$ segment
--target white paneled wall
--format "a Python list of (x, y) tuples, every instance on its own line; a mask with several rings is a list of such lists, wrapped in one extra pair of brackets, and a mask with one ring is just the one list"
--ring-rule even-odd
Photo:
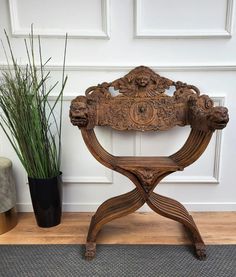
[[(156, 190), (163, 194), (179, 200), (192, 210), (236, 210), (236, 190), (234, 172), (236, 168), (236, 92), (236, 34), (234, 30), (234, 0), (129, 0), (125, 1), (107, 0), (41, 0), (0, 0), (0, 37), (4, 39), (3, 28), (10, 34), (15, 53), (23, 64), (26, 59), (23, 40), (30, 31), (30, 24), (34, 23), (34, 32), (41, 35), (45, 59), (52, 56), (52, 60), (48, 68), (52, 72), (53, 81), (61, 77), (61, 66), (65, 32), (69, 34), (67, 62), (67, 73), (69, 78), (65, 93), (63, 128), (63, 153), (62, 168), (64, 180), (64, 211), (94, 211), (98, 205), (109, 197), (129, 191), (134, 187), (128, 179), (103, 167), (90, 154), (84, 144), (79, 130), (70, 124), (68, 114), (70, 102), (76, 95), (83, 94), (87, 87), (106, 81), (111, 81), (124, 75), (135, 66), (143, 64), (149, 66), (162, 75), (174, 80), (181, 80), (198, 87), (202, 92), (212, 96), (216, 105), (226, 105), (229, 109), (230, 121), (226, 129), (215, 133), (209, 146), (201, 158), (191, 166), (166, 178)], [(131, 132), (127, 134), (106, 128), (96, 128), (97, 133), (106, 149), (117, 155), (142, 155), (171, 154), (181, 146), (189, 132), (189, 127), (175, 128), (167, 132), (153, 132), (147, 133)], [(26, 174), (2, 131), (0, 131), (0, 156), (8, 156), (13, 162), (17, 184), (18, 204), (20, 211), (32, 211)], [(0, 68), (6, 64), (2, 49), (0, 49)]]
[[(71, 37), (82, 38), (109, 38), (109, 0), (71, 0), (68, 6), (65, 0), (52, 0), (48, 1), (26, 0), (16, 1), (18, 0), (9, 0), (10, 18), (12, 29), (12, 34), (18, 36), (26, 36), (29, 32), (29, 27), (33, 22), (35, 25), (35, 33), (41, 35), (50, 37), (59, 36), (64, 36), (65, 32), (69, 32)], [(29, 11), (26, 16), (25, 17), (27, 9)]]
[(224, 37), (231, 36), (232, 28), (233, 4), (233, 0), (181, 0), (177, 1), (169, 0), (164, 1), (162, 0), (135, 0), (135, 19), (136, 37), (146, 38), (175, 37), (189, 38), (220, 37)]

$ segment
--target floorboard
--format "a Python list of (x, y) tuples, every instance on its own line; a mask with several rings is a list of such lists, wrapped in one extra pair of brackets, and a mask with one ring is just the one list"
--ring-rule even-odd
[[(98, 236), (97, 243), (106, 244), (189, 244), (190, 240), (182, 225), (174, 221), (165, 218), (151, 212), (144, 213), (134, 213), (125, 217), (115, 220), (105, 225)], [(55, 227), (49, 228), (39, 228), (36, 224), (33, 213), (19, 213), (19, 220), (17, 226), (7, 233), (0, 235), (0, 244), (81, 244), (85, 243), (90, 220), (93, 213), (64, 213), (61, 224)], [(192, 215), (206, 244), (236, 244), (236, 212), (193, 212)]]

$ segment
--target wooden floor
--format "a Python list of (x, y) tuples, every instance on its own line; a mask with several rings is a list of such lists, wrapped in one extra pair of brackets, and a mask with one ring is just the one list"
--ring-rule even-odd
[[(101, 231), (96, 242), (104, 244), (189, 244), (190, 242), (186, 231), (181, 224), (165, 218), (153, 213), (150, 212), (146, 213), (135, 213), (106, 224)], [(0, 244), (81, 244), (85, 243), (88, 229), (92, 213), (64, 213), (62, 223), (55, 227), (46, 229), (37, 227), (34, 217), (32, 213), (19, 213), (19, 221), (16, 227), (7, 233), (0, 235)], [(236, 212), (207, 212), (203, 213), (191, 213), (199, 229), (206, 244), (236, 244)]]

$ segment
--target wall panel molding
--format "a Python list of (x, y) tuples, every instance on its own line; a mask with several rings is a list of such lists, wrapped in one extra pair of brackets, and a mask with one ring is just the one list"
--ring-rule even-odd
[(143, 38), (147, 39), (158, 38), (229, 38), (232, 36), (234, 16), (234, 4), (235, 0), (226, 0), (226, 5), (227, 5), (225, 17), (225, 25), (224, 29), (220, 30), (207, 29), (205, 30), (201, 29), (185, 30), (184, 29), (174, 30), (171, 29), (167, 30), (158, 29), (146, 30), (142, 29), (140, 20), (142, 11), (141, 6), (141, 0), (134, 0), (134, 38)]
[(107, 176), (66, 176), (64, 177), (63, 175), (63, 182), (69, 184), (73, 183), (80, 184), (112, 184), (113, 182), (113, 176), (112, 172), (109, 173), (105, 175)]
[(226, 22), (225, 29), (228, 33), (231, 37), (233, 32), (234, 16), (234, 10), (235, 0), (227, 0), (227, 7)]
[[(179, 72), (183, 71), (184, 72), (189, 71), (193, 72), (210, 71), (214, 72), (215, 71), (236, 71), (236, 64), (210, 64), (212, 63), (200, 64), (171, 64), (172, 65), (164, 64), (157, 65), (155, 64), (142, 64), (151, 68), (155, 71), (175, 72)], [(103, 64), (67, 64), (66, 67), (66, 71), (92, 71), (96, 72), (107, 71), (117, 72), (122, 71), (127, 71), (131, 70), (135, 67), (142, 65), (140, 64), (128, 64), (130, 65), (122, 64), (111, 65)], [(56, 71), (62, 71), (62, 64), (52, 64), (45, 66), (45, 70)], [(4, 62), (0, 62), (0, 69), (5, 69), (9, 66)]]
[[(101, 30), (77, 29), (71, 29), (63, 30), (59, 28), (58, 29), (52, 28), (54, 29), (36, 28), (34, 26), (34, 34), (39, 35), (43, 37), (65, 37), (65, 34), (68, 33), (68, 37), (75, 38), (81, 38), (106, 39), (110, 39), (110, 0), (101, 0), (101, 14), (102, 26)], [(27, 36), (30, 32), (30, 28), (23, 28), (20, 26), (18, 13), (17, 8), (17, 0), (9, 0), (10, 24), (11, 22), (12, 35), (16, 37), (23, 37)]]

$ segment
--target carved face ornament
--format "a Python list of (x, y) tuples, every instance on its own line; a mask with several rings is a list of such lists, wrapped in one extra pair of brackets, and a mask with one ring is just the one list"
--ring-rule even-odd
[(146, 74), (142, 74), (142, 75), (137, 76), (135, 80), (136, 84), (140, 87), (145, 87), (149, 84), (150, 80), (150, 75)]
[(74, 102), (76, 103), (72, 103), (70, 112), (70, 116), (72, 124), (81, 127), (86, 127), (88, 123), (88, 111), (86, 103), (82, 102)]

